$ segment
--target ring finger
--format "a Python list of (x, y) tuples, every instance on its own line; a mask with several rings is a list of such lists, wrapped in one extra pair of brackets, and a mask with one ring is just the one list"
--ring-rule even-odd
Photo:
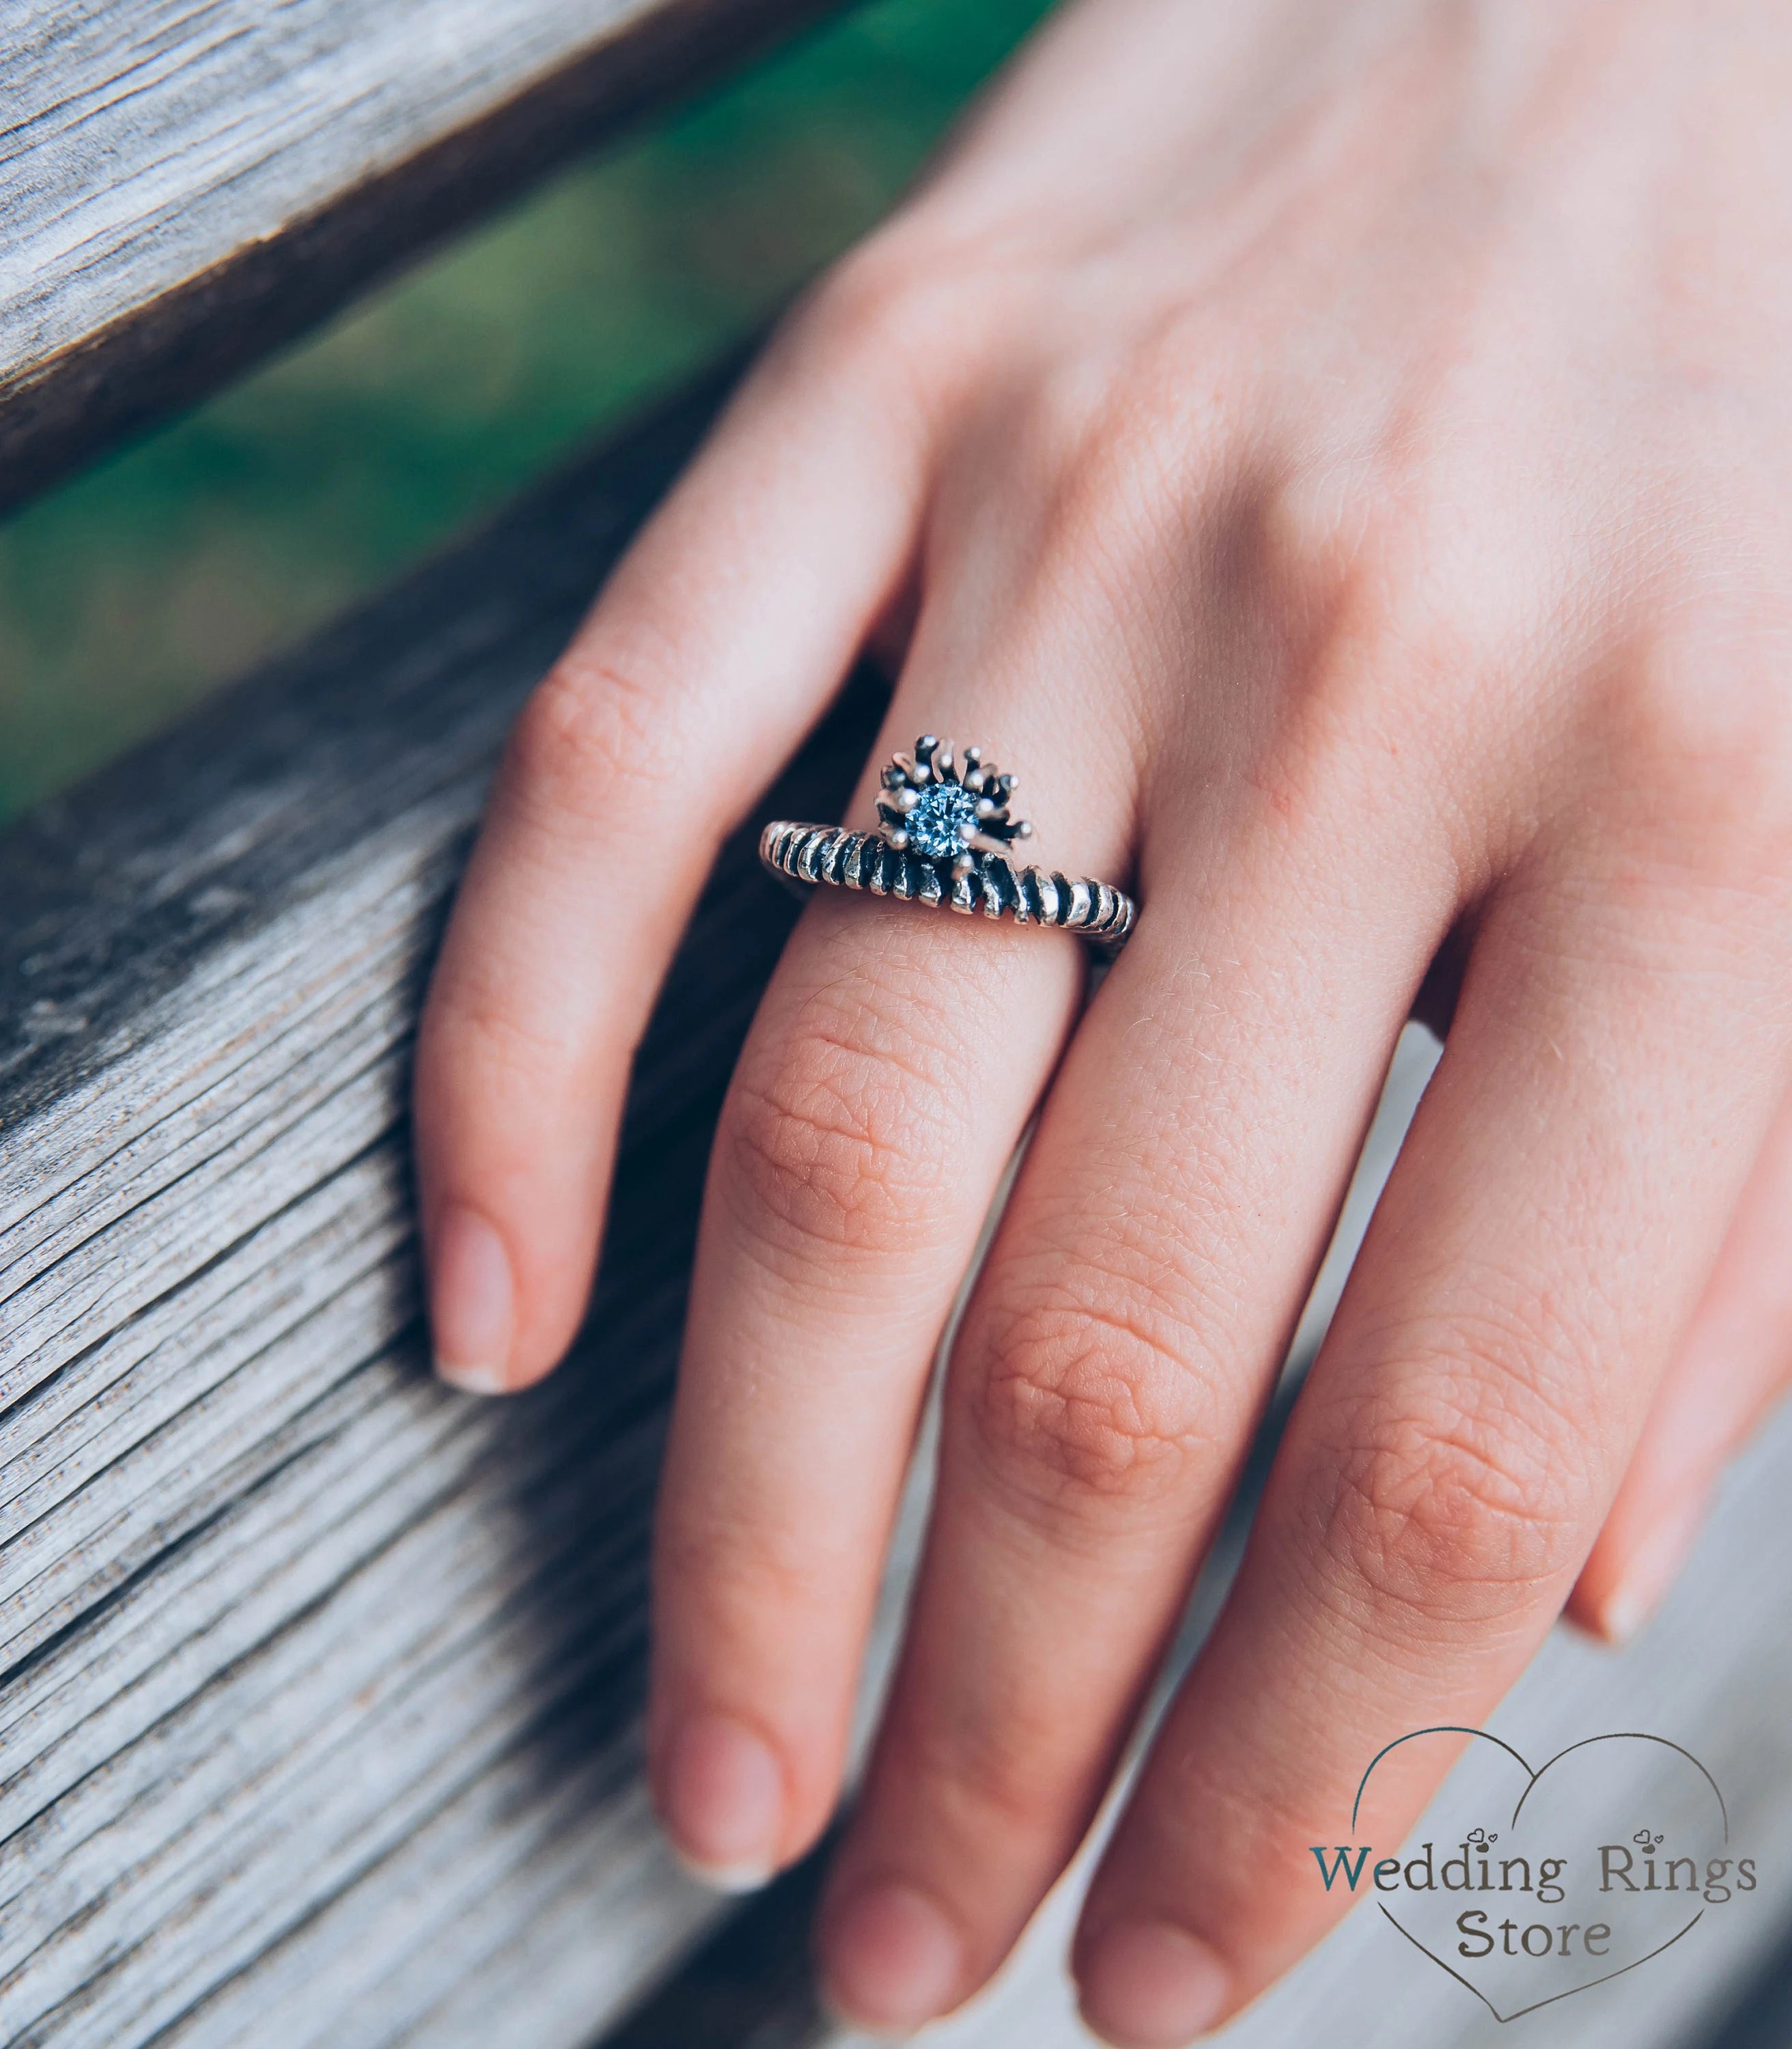
[(1188, 1580), (1224, 1502), (1328, 1229), (1410, 995), (1454, 905), (1448, 875), (1429, 890), (1407, 849), (1350, 837), (1346, 778), (1312, 805), (1312, 831), (1292, 836), (1262, 778), (1239, 776), (1199, 834), (1165, 834), (1165, 857), (1144, 860), (1146, 906), (1138, 935), (1101, 990), (1059, 1075), (958, 1343), (947, 1392), (937, 1507), (906, 1650), (854, 1827), (836, 1864), (821, 1921), (824, 1969), (834, 2003), (868, 2026), (915, 2027), (966, 1997), (997, 1965), (1085, 1831)]

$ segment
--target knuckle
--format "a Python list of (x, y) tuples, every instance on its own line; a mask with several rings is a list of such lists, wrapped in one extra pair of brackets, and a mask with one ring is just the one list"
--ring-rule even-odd
[(762, 1254), (780, 1266), (795, 1262), (808, 1281), (828, 1276), (843, 1252), (926, 1257), (942, 1230), (941, 1165), (964, 1152), (966, 1135), (935, 1055), (879, 1016), (874, 994), (835, 983), (810, 997), (772, 1056), (744, 1064), (731, 1093), (720, 1139), (735, 1220)]
[(1198, 347), (1184, 343), (1175, 348), (1155, 335), (1129, 350), (1075, 352), (1032, 366), (1024, 383), (1024, 415), (1013, 440), (1025, 453), (1025, 467), (1052, 490), (1048, 514), (1055, 531), (1086, 545), (1119, 525), (1133, 550), (1162, 554), (1164, 570), (1184, 562), (1190, 546), (1208, 546), (1226, 515), (1226, 482), (1238, 409), (1235, 398)]
[(876, 383), (920, 392), (930, 388), (946, 367), (966, 355), (984, 323), (975, 278), (947, 262), (931, 259), (913, 235), (897, 227), (873, 236), (834, 266), (803, 305), (781, 342), (801, 368), (843, 364), (870, 374)]
[(1086, 1767), (1079, 1750), (1084, 1733), (1079, 1723), (1068, 1738), (1061, 1704), (1049, 1687), (1005, 1689), (1001, 1713), (947, 1717), (911, 1712), (897, 1727), (895, 1756), (912, 1798), (943, 1832), (985, 1846), (993, 1840), (1022, 1842), (1036, 1838), (1044, 1822), (1049, 1826), (1066, 1782)]
[(1670, 833), (1677, 822), (1689, 830), (1683, 838), (1726, 866), (1747, 859), (1756, 846), (1775, 866), (1784, 862), (1792, 836), (1792, 734), (1784, 715), (1785, 638), (1755, 626), (1718, 620), (1648, 647), (1623, 681), (1618, 711), (1620, 756), (1629, 766), (1627, 781), (1648, 789)]
[[(1051, 270), (1022, 239), (944, 217), (923, 202), (900, 212), (833, 266), (780, 330), (773, 356), (805, 376), (844, 371), (903, 418), (936, 422), (960, 399), (984, 417), (1024, 392), (1024, 410), (1049, 364), (1062, 367), (1071, 351), (1036, 352), (1028, 342), (1043, 327), (1056, 328), (1059, 310), (1051, 290)], [(1075, 377), (1079, 395), (1091, 388), (1088, 378)]]
[(1059, 1519), (1101, 1514), (1103, 1504), (1123, 1500), (1130, 1518), (1145, 1507), (1184, 1501), (1189, 1477), (1215, 1441), (1211, 1398), (1191, 1363), (1193, 1337), (1158, 1289), (1134, 1273), (1110, 1272), (1084, 1254), (1077, 1268), (1029, 1287), (1020, 1299), (992, 1304), (981, 1312), (974, 1355), (978, 1362), (962, 1395), (971, 1443), (984, 1470), (1027, 1511)]
[(807, 329), (830, 347), (851, 352), (880, 347), (905, 329), (917, 305), (925, 297), (923, 274), (892, 239), (874, 235), (834, 265), (821, 282), (803, 316)]
[(667, 663), (644, 655), (629, 659), (575, 643), (534, 691), (517, 721), (507, 752), (506, 780), (526, 803), (540, 810), (589, 822), (619, 804), (628, 806), (645, 792), (659, 795), (675, 783), (682, 760), (677, 689)]
[[(1434, 816), (1462, 780), (1450, 762), (1470, 717), (1486, 723), (1484, 680), (1502, 639), (1498, 624), (1476, 616), (1477, 600), (1434, 562), (1425, 511), (1370, 457), (1313, 459), (1267, 484), (1250, 510), (1243, 570), (1275, 616), (1298, 624), (1288, 650), (1287, 687), (1265, 702), (1258, 771), (1276, 812), (1296, 822), (1326, 814), (1327, 829), (1335, 829), (1337, 811), (1358, 816), (1366, 802), (1393, 826)], [(1390, 780), (1401, 787), (1401, 803), (1388, 800)]]
[(1491, 1382), (1479, 1365), (1454, 1373), (1432, 1368), (1425, 1401), (1371, 1410), (1334, 1460), (1335, 1486), (1324, 1510), (1320, 1567), (1366, 1588), (1380, 1607), (1407, 1615), (1421, 1631), (1462, 1623), (1486, 1623), (1517, 1613), (1577, 1565), (1585, 1548), (1591, 1491), (1576, 1470), (1571, 1432), (1537, 1398), (1515, 1398), (1513, 1381)]
[(1312, 464), (1270, 485), (1255, 514), (1252, 572), (1281, 616), (1305, 622), (1295, 687), (1286, 701), (1296, 731), (1335, 748), (1360, 736), (1384, 757), (1391, 733), (1422, 734), (1450, 713), (1498, 636), (1445, 573), (1435, 567), (1425, 517), (1371, 461)]
[(1334, 457), (1293, 465), (1265, 485), (1256, 515), (1254, 538), (1257, 566), (1269, 589), (1295, 597), (1310, 611), (1316, 597), (1324, 609), (1371, 550), (1384, 545), (1393, 523), (1394, 497), (1370, 465)]
[(688, 1483), (668, 1499), (656, 1528), (655, 1571), (661, 1587), (677, 1589), (681, 1600), (701, 1608), (714, 1640), (746, 1626), (759, 1629), (774, 1619), (801, 1619), (826, 1592), (830, 1562), (808, 1539), (805, 1526), (797, 1518), (769, 1518), (737, 1503), (719, 1506), (712, 1495), (700, 1495)]
[(419, 1063), (434, 1077), (452, 1067), (465, 1075), (476, 1075), (485, 1094), (514, 1098), (538, 1092), (549, 1078), (561, 1079), (577, 1061), (579, 1048), (573, 1034), (553, 1030), (548, 1021), (525, 1010), (516, 1001), (515, 991), (502, 990), (482, 979), (452, 988), (426, 1011), (419, 1044)]

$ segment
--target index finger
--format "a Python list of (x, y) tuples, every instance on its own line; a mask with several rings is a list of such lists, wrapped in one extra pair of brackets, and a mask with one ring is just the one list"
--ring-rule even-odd
[(489, 1394), (527, 1384), (550, 1370), (572, 1336), (589, 1289), (629, 1061), (669, 957), (722, 839), (818, 714), (904, 574), (915, 532), (927, 438), (912, 404), (811, 320), (771, 353), (736, 401), (694, 466), (636, 542), (580, 632), (526, 707), (508, 748), (437, 966), (420, 1032), (414, 1089), (418, 1173), (437, 1370), (462, 1389)]

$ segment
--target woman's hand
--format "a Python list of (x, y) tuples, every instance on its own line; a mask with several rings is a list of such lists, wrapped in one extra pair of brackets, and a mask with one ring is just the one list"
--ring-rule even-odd
[[(1719, 1464), (1792, 1365), (1787, 1245), (1792, 913), (1792, 17), (1773, 0), (1084, 0), (1037, 45), (927, 187), (796, 314), (524, 714), (457, 908), (425, 1019), (417, 1106), (436, 1334), (448, 1377), (491, 1391), (546, 1373), (581, 1314), (632, 1047), (717, 841), (796, 745), (880, 621), (907, 639), (884, 751), (950, 731), (1017, 766), (1049, 865), (1135, 880), (1137, 933), (1085, 1012), (1081, 950), (1066, 938), (822, 890), (768, 993), (724, 1114), (713, 1166), (659, 1530), (651, 1745), (658, 1797), (684, 1853), (720, 1873), (756, 1878), (812, 1842), (836, 1798), (857, 1661), (931, 1351), (1006, 1161), (1044, 1093), (1040, 1124), (958, 1339), (946, 1394), (937, 1507), (894, 1694), (822, 1919), (829, 1989), (865, 2021), (912, 2026), (965, 1999), (997, 1965), (1086, 1831), (1259, 1416), (1404, 1018), (1446, 940), (1467, 962), (1445, 1053), (1279, 1456), (1236, 1592), (1161, 1731), (1091, 1888), (1074, 1961), (1091, 2024), (1121, 2043), (1180, 2042), (1252, 1997), (1341, 1911), (1302, 1868), (1382, 1744), (1421, 1724), (1480, 1721), (1564, 1608), (1618, 1634), (1666, 1584)], [(1415, 1774), (1390, 1824), (1409, 1822), (1432, 1786)]]

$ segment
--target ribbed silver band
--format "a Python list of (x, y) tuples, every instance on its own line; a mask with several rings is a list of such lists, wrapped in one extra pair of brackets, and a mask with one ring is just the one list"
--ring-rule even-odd
[(1072, 931), (1106, 951), (1117, 951), (1129, 935), (1137, 912), (1133, 898), (1112, 885), (1087, 878), (1073, 880), (1036, 866), (1020, 867), (999, 853), (973, 851), (973, 867), (961, 874), (914, 853), (892, 849), (879, 834), (776, 820), (765, 826), (760, 842), (760, 858), (772, 872), (799, 883), (834, 885), (938, 908)]

